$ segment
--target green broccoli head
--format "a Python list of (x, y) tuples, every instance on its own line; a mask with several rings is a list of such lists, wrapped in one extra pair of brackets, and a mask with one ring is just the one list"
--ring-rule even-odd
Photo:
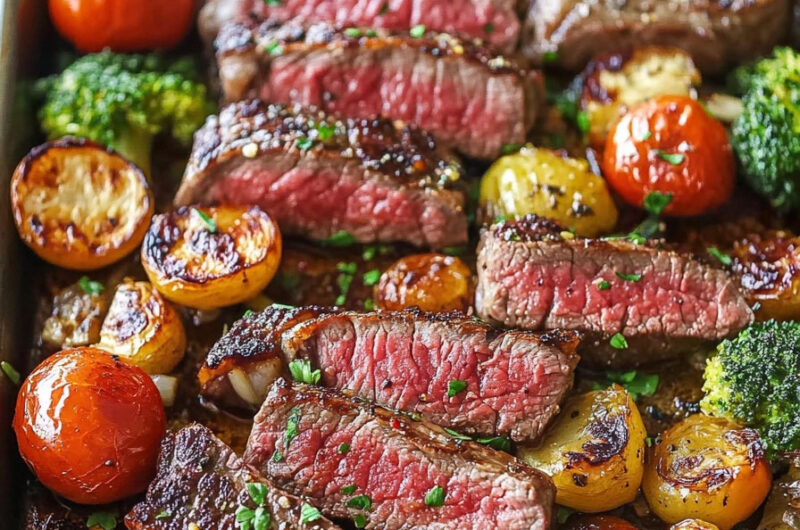
[(82, 56), (59, 75), (42, 80), (36, 90), (45, 99), (39, 115), (42, 128), (51, 139), (67, 135), (86, 137), (114, 148), (148, 172), (153, 136), (167, 132), (182, 144), (189, 144), (194, 132), (214, 109), (204, 85), (198, 81), (194, 66), (188, 59), (170, 63), (155, 55), (126, 55), (106, 52)]
[(759, 432), (771, 455), (800, 449), (800, 323), (768, 321), (754, 324), (740, 333), (737, 338), (725, 341), (718, 346), (717, 355), (708, 361), (704, 375), (705, 382), (703, 388), (706, 395), (701, 402), (701, 408), (707, 414), (727, 417), (751, 426)]
[(739, 69), (730, 77), (733, 89), (743, 94), (744, 111), (733, 124), (731, 142), (743, 168), (743, 175), (752, 188), (769, 200), (776, 209), (784, 212), (800, 208), (800, 55), (788, 48), (776, 48), (773, 58), (764, 59), (753, 64)]

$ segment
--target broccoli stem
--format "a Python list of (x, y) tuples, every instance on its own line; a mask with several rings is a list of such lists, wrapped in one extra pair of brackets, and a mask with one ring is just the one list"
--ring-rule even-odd
[(144, 129), (132, 127), (119, 134), (116, 140), (111, 146), (123, 156), (140, 168), (148, 179), (151, 177), (151, 158), (153, 142), (153, 135)]

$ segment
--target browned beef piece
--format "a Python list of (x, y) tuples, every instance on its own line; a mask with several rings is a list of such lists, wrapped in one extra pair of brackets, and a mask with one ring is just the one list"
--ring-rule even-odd
[(192, 154), (175, 201), (176, 205), (210, 202), (261, 206), (278, 222), (283, 233), (323, 240), (343, 230), (362, 243), (402, 241), (421, 246), (438, 248), (466, 243), (468, 237), (464, 193), (458, 189), (461, 169), (456, 157), (436, 143), (428, 134), (408, 126), (399, 126), (386, 120), (337, 120), (317, 111), (271, 105), (254, 100), (229, 105), (217, 116), (212, 116), (196, 135)]
[(707, 73), (721, 73), (731, 66), (767, 53), (787, 35), (790, 18), (790, 0), (626, 0), (530, 0), (530, 6), (523, 30), (523, 52), (537, 62), (553, 61), (564, 68), (574, 71), (582, 69), (592, 57), (599, 53), (627, 51), (645, 45), (658, 45), (682, 48), (689, 52), (700, 69)]
[(135, 506), (125, 519), (126, 526), (131, 530), (159, 529), (168, 530), (182, 530), (193, 528), (202, 530), (239, 528), (235, 523), (237, 509), (242, 506), (255, 511), (258, 507), (249, 490), (265, 486), (263, 504), (270, 516), (269, 529), (320, 529), (335, 529), (340, 528), (322, 516), (305, 523), (301, 522), (303, 504), (309, 504), (301, 498), (281, 490), (244, 462), (206, 427), (195, 423), (175, 433), (169, 433), (163, 441), (156, 477), (149, 487), (144, 500)]
[(460, 314), (426, 314), (418, 311), (363, 313), (322, 311), (313, 309), (291, 310), (273, 307), (239, 321), (211, 350), (201, 376), (203, 395), (224, 403), (236, 403), (237, 394), (230, 377), (231, 370), (237, 369), (254, 378), (258, 404), (265, 395), (264, 365), (281, 354), (288, 361), (296, 358), (309, 360), (313, 368), (320, 368), (321, 384), (349, 392), (388, 408), (418, 414), (442, 426), (480, 437), (507, 436), (518, 442), (535, 440), (559, 410), (559, 404), (572, 385), (578, 341), (576, 333), (558, 332), (539, 334), (522, 331), (502, 331)]
[[(509, 326), (531, 329), (568, 329), (581, 331), (585, 335), (579, 350), (583, 359), (597, 365), (619, 366), (640, 365), (677, 356), (735, 334), (752, 321), (754, 315), (731, 278), (722, 270), (707, 266), (686, 255), (621, 240), (597, 240), (569, 237), (554, 223), (529, 216), (517, 222), (501, 223), (483, 231), (478, 250), (478, 280), (475, 307), (482, 318)], [(626, 338), (626, 347), (618, 336), (611, 340), (618, 332)]]
[(216, 42), (219, 73), (225, 97), (230, 101), (258, 97), (266, 101), (316, 106), (338, 115), (370, 119), (381, 116), (415, 125), (433, 134), (439, 141), (472, 157), (492, 158), (500, 154), (504, 145), (524, 142), (528, 131), (537, 117), (537, 110), (543, 98), (543, 85), (540, 73), (528, 70), (516, 59), (499, 55), (486, 47), (445, 34), (427, 33), (416, 38), (404, 34), (393, 35), (383, 30), (363, 32), (338, 31), (329, 25), (319, 24), (307, 29), (295, 23), (264, 22), (260, 24), (236, 23), (224, 26)]
[(555, 490), (549, 477), (507, 454), (473, 442), (459, 441), (432, 424), (384, 409), (321, 387), (289, 383), (282, 379), (276, 382), (256, 419), (244, 459), (284, 488), (310, 499), (329, 517), (347, 518), (364, 517), (368, 528), (398, 529), (437, 528), (441, 529), (494, 528), (509, 530), (550, 528)]
[(505, 51), (511, 51), (516, 46), (520, 28), (520, 23), (515, 10), (515, 0), (284, 0), (273, 5), (263, 0), (209, 0), (201, 12), (199, 22), (201, 33), (207, 41), (213, 40), (222, 26), (228, 21), (241, 21), (253, 16), (262, 19), (271, 19), (283, 22), (297, 19), (310, 23), (328, 22), (340, 27), (382, 28), (399, 31), (407, 31), (416, 26), (423, 25), (432, 30), (482, 39)]

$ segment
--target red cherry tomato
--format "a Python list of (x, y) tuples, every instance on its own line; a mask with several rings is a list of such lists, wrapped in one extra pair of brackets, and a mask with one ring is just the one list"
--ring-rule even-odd
[(77, 49), (83, 52), (96, 52), (108, 47), (115, 51), (139, 51), (170, 48), (179, 43), (188, 32), (193, 18), (193, 0), (49, 0), (50, 17), (61, 35), (74, 44)]
[(18, 396), (13, 424), (22, 457), (42, 483), (53, 491), (74, 502), (85, 504), (105, 504), (139, 493), (146, 487), (153, 476), (166, 421), (160, 394), (151, 379), (143, 370), (95, 348), (75, 348), (56, 353), (38, 366), (24, 382)]
[(641, 207), (646, 196), (652, 192), (670, 193), (674, 196), (664, 213), (679, 216), (692, 216), (714, 210), (731, 197), (735, 181), (734, 157), (724, 127), (716, 120), (695, 100), (682, 96), (659, 96), (636, 107), (622, 117), (613, 125), (605, 147), (603, 167), (605, 176), (612, 188), (628, 203)]

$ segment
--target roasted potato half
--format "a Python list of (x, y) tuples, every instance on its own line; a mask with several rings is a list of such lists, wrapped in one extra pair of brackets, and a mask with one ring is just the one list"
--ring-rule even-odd
[(636, 50), (631, 54), (611, 54), (600, 56), (588, 65), (583, 76), (583, 87), (580, 105), (589, 118), (589, 140), (591, 145), (602, 151), (612, 123), (632, 106), (659, 95), (694, 95), (696, 86), (701, 84), (701, 74), (694, 64), (689, 54), (680, 49), (663, 47), (644, 47)]
[(55, 265), (69, 269), (86, 270), (98, 269), (119, 260), (134, 250), (144, 237), (154, 206), (152, 194), (144, 174), (134, 165), (115, 152), (90, 141), (76, 138), (67, 138), (43, 144), (31, 150), (17, 167), (11, 181), (11, 204), (16, 225), (22, 240), (41, 258)]
[[(92, 281), (87, 276), (80, 281), (67, 287), (58, 292), (54, 298), (51, 314), (44, 322), (41, 335), (44, 344), (52, 348), (62, 349), (70, 347), (87, 346), (95, 343), (99, 340), (101, 328), (108, 306), (105, 295), (102, 291), (102, 285)], [(87, 288), (81, 286), (91, 285), (93, 287)]]
[(566, 402), (560, 415), (536, 447), (519, 447), (517, 456), (552, 477), (557, 489), (556, 503), (579, 511), (591, 513), (607, 511), (634, 500), (641, 482), (644, 466), (646, 433), (641, 417), (631, 396), (621, 387), (615, 385), (610, 388), (575, 396)]
[(665, 522), (674, 523), (694, 518), (713, 524), (723, 530), (727, 530), (748, 517), (761, 505), (770, 490), (771, 472), (765, 456), (763, 444), (754, 430), (744, 428), (726, 419), (696, 414), (675, 425), (660, 436), (649, 454), (642, 485), (643, 492), (653, 512)]
[(403, 257), (383, 272), (375, 289), (374, 297), (378, 308), (389, 310), (401, 310), (405, 308), (416, 306), (425, 311), (440, 312), (455, 310), (466, 312), (472, 305), (474, 292), (471, 271), (463, 261), (456, 257), (431, 253)]
[(240, 303), (257, 295), (267, 286), (275, 274), (281, 258), (282, 242), (278, 227), (268, 214), (256, 206), (246, 207), (221, 206), (208, 208), (182, 207), (172, 212), (154, 216), (142, 246), (142, 263), (153, 285), (169, 300), (182, 305), (199, 309), (211, 309)]
[(176, 311), (149, 282), (137, 282), (127, 279), (117, 287), (100, 333), (100, 341), (96, 347), (125, 358), (149, 374), (165, 374), (170, 372), (184, 356), (186, 345), (186, 334), (180, 317)]
[(603, 178), (590, 172), (587, 161), (562, 157), (553, 151), (526, 146), (517, 153), (502, 157), (491, 166), (483, 177), (480, 188), (480, 202), (484, 221), (489, 222), (498, 217), (512, 218), (532, 214), (554, 220), (582, 236), (592, 237), (609, 232), (615, 227), (618, 215), (617, 209)]
[(716, 525), (697, 519), (686, 519), (671, 526), (669, 530), (720, 530)]

